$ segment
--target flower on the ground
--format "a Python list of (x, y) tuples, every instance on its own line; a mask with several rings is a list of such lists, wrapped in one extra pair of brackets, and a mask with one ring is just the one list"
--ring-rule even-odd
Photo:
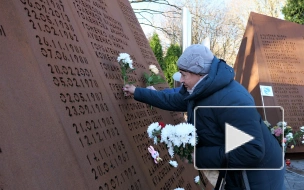
[(178, 166), (178, 163), (175, 161), (170, 160), (169, 163), (171, 166), (176, 167)]
[(195, 183), (199, 184), (200, 180), (200, 177), (198, 176), (197, 175), (194, 179)]
[(304, 141), (302, 141), (304, 137), (304, 126), (300, 127), (300, 131), (294, 132), (293, 131), (291, 126), (287, 126), (287, 122), (279, 122), (275, 125), (277, 126), (271, 126), (271, 125), (268, 121), (264, 121), (264, 122), (267, 126), (271, 132), (277, 140), (282, 147), (283, 145), (283, 147), (285, 153), (287, 148), (293, 149), (297, 143), (301, 141), (302, 144), (304, 144)]
[(134, 70), (132, 63), (133, 63), (132, 59), (131, 59), (129, 54), (125, 53), (120, 53), (117, 59), (118, 63), (119, 63), (121, 68), (122, 78), (124, 82), (124, 84), (131, 83), (128, 80), (128, 78), (127, 73), (128, 73)]
[(150, 74), (144, 73), (144, 77), (146, 81), (146, 86), (149, 86), (157, 84), (164, 83), (165, 81), (166, 80), (159, 75), (158, 76), (159, 72), (159, 71), (157, 67), (153, 64), (149, 66)]
[(191, 164), (192, 162), (192, 154), (194, 150), (194, 145), (195, 147), (197, 138), (196, 136), (196, 129), (192, 124), (186, 123), (181, 123), (177, 125), (174, 126), (170, 124), (165, 125), (165, 127), (161, 127), (161, 125), (157, 122), (155, 122), (150, 125), (147, 130), (148, 135), (152, 140), (153, 138), (155, 145), (159, 142), (166, 144), (168, 151), (168, 152), (172, 159), (174, 155), (175, 154), (179, 155), (181, 159), (187, 159)]

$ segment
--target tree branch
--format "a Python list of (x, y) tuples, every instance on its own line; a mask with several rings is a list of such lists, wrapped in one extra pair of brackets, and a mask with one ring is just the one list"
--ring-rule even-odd
[(178, 10), (182, 10), (181, 8), (175, 5), (170, 3), (166, 0), (129, 0), (130, 4), (141, 3), (146, 2), (153, 3), (157, 4), (166, 5), (176, 8)]
[(165, 33), (168, 35), (172, 35), (172, 33), (171, 33), (164, 29), (164, 28), (153, 25), (150, 21), (149, 25), (148, 23), (141, 23), (141, 22), (138, 24), (143, 25), (144, 25), (152, 27)]
[[(134, 9), (134, 13), (137, 14), (141, 15), (139, 16), (144, 16), (141, 14), (146, 13), (152, 15), (161, 15), (168, 18), (179, 18), (181, 17), (180, 13), (179, 13), (175, 11), (168, 11), (166, 12), (154, 10), (148, 9)], [(171, 15), (177, 15), (175, 16), (169, 16)], [(170, 13), (172, 14), (169, 14)]]

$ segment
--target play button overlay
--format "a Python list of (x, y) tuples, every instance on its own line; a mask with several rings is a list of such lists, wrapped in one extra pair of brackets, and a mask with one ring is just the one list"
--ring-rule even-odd
[(242, 131), (227, 123), (225, 123), (225, 152), (226, 154), (233, 150), (254, 139), (254, 137), (245, 133)]
[[(268, 126), (264, 125), (262, 122), (269, 121), (270, 118), (274, 124), (277, 121), (284, 121), (284, 109), (280, 106), (196, 106), (194, 109), (193, 119), (195, 128), (196, 128), (197, 143), (194, 147), (193, 161), (193, 165), (196, 170), (267, 170), (282, 170), (285, 166), (285, 155), (284, 148), (280, 147), (277, 141)], [(255, 156), (263, 156), (271, 159), (269, 159), (260, 161), (256, 164), (252, 162), (258, 161)], [(265, 154), (259, 155), (260, 151), (259, 146), (265, 146)], [(229, 161), (228, 164), (222, 162), (227, 160), (227, 157)], [(259, 122), (253, 122), (253, 120), (257, 121)]]

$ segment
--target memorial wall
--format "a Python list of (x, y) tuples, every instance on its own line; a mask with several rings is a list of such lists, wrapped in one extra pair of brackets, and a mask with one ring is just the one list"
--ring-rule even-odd
[[(294, 131), (298, 131), (300, 126), (304, 126), (304, 59), (303, 55), (304, 51), (304, 26), (302, 25), (263, 15), (251, 12), (244, 36), (242, 40), (238, 55), (234, 66), (236, 74), (235, 79), (241, 83), (254, 97), (257, 106), (282, 106), (284, 109), (284, 119), (288, 125), (292, 127)], [(266, 113), (267, 118), (273, 126), (278, 122), (281, 117), (282, 112), (278, 111), (268, 110)], [(260, 85), (270, 86), (273, 91), (273, 96), (261, 96)], [(297, 147), (287, 152), (304, 152), (304, 146), (295, 146)], [(262, 114), (265, 118), (265, 114)]]
[[(136, 70), (131, 73), (130, 80), (139, 86), (145, 87), (143, 72), (148, 72), (150, 63), (160, 68), (130, 5), (127, 0), (1, 0), (0, 13), (0, 93), (0, 189), (85, 189), (108, 190), (120, 189), (129, 190), (154, 189), (171, 189), (182, 187), (189, 190), (205, 188), (210, 190), (211, 186), (203, 175), (201, 185), (195, 184), (194, 179), (199, 173), (191, 164), (185, 163), (177, 157), (171, 159), (164, 145), (153, 146), (159, 151), (162, 162), (155, 164), (147, 148), (154, 143), (149, 139), (146, 131), (148, 126), (153, 122), (161, 121), (165, 123), (176, 124), (185, 121), (181, 113), (164, 111), (136, 101), (131, 97), (125, 97), (122, 90), (123, 82), (117, 58), (120, 53), (129, 53), (133, 61), (133, 65)], [(177, 168), (171, 166), (168, 160), (176, 160), (179, 164)], [(158, 88), (166, 88), (168, 84), (160, 84)]]

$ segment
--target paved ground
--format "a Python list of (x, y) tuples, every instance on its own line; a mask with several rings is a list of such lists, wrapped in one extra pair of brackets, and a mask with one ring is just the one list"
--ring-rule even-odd
[(286, 190), (304, 190), (304, 160), (291, 160), (291, 165), (286, 167), (285, 182), (284, 180), (285, 184)]

